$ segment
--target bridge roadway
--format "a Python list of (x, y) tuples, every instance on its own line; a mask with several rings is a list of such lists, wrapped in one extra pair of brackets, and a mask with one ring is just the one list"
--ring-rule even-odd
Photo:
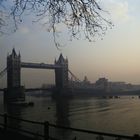
[[(52, 91), (52, 88), (28, 88), (24, 90), (26, 91), (24, 92), (33, 91), (41, 91), (39, 90), (44, 91)], [(0, 89), (0, 91), (4, 91), (4, 89)]]
[(41, 91), (39, 90), (44, 91), (52, 91), (52, 88), (29, 88), (24, 90), (27, 92), (30, 91)]
[(21, 67), (24, 68), (32, 68), (45, 69), (52, 69), (63, 68), (59, 65), (50, 64), (40, 63), (31, 63), (25, 62), (21, 62)]

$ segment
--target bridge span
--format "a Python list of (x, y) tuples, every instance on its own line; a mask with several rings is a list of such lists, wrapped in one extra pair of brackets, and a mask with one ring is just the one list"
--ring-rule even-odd
[(68, 65), (68, 59), (63, 57), (61, 53), (58, 59), (54, 61), (54, 64), (36, 63), (26, 62), (22, 62), (21, 59), (20, 52), (18, 55), (15, 50), (16, 49), (13, 49), (11, 54), (7, 56), (7, 64), (6, 68), (1, 71), (0, 74), (0, 78), (2, 78), (7, 72), (7, 88), (5, 89), (0, 89), (0, 91), (4, 91), (4, 95), (6, 100), (24, 100), (25, 98), (25, 96), (24, 91), (43, 90), (48, 90), (46, 89), (37, 88), (33, 89), (29, 89), (23, 88), (25, 87), (21, 85), (21, 68), (25, 68), (42, 69), (50, 69), (54, 70), (55, 76), (55, 88), (61, 91), (64, 89), (68, 89), (72, 86), (75, 85), (70, 81), (69, 74), (71, 77), (72, 80), (73, 78), (76, 82), (80, 82), (80, 80), (69, 70)]
[[(55, 87), (60, 90), (68, 87), (68, 67), (68, 62), (67, 58), (65, 59), (61, 53), (58, 59), (54, 61), (54, 64), (37, 63), (23, 62), (21, 60), (20, 52), (18, 55), (15, 50), (16, 49), (13, 49), (11, 54), (7, 56), (7, 66), (4, 70), (0, 72), (0, 77), (2, 77), (7, 71), (7, 87), (8, 88), (4, 89), (4, 98), (7, 100), (25, 100), (25, 96), (24, 91), (27, 91), (25, 87), (21, 85), (21, 68), (26, 68), (43, 69), (53, 69), (55, 73)], [(34, 89), (30, 89), (30, 91), (32, 90)], [(34, 90), (38, 90), (40, 89), (36, 89)]]
[(57, 64), (52, 64), (38, 63), (33, 63), (25, 62), (21, 62), (21, 67), (24, 68), (31, 68), (44, 69), (56, 69), (61, 68), (63, 67)]
[[(26, 92), (35, 91), (52, 91), (54, 89), (52, 88), (27, 88), (23, 90)], [(0, 91), (4, 92), (5, 89), (3, 88), (4, 89), (0, 89)]]

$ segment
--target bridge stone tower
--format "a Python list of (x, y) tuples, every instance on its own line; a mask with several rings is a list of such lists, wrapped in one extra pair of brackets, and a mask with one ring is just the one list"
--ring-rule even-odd
[(12, 51), (12, 54), (8, 56), (7, 57), (7, 85), (8, 89), (13, 88), (21, 87), (20, 86), (20, 75), (21, 71), (20, 62), (20, 55), (21, 54), (17, 55), (14, 48)]
[(20, 52), (17, 56), (16, 50), (15, 52), (15, 49), (13, 49), (11, 54), (7, 56), (7, 89), (5, 89), (4, 98), (4, 100), (9, 101), (25, 100), (24, 87), (21, 86), (21, 78), (20, 80), (21, 75), (20, 77), (21, 71), (21, 61)]
[(55, 76), (56, 88), (59, 89), (64, 89), (68, 88), (68, 62), (67, 57), (65, 60), (62, 54), (60, 54), (59, 59), (56, 61), (55, 59), (55, 65), (60, 65), (61, 67), (60, 68), (56, 68), (55, 71)]

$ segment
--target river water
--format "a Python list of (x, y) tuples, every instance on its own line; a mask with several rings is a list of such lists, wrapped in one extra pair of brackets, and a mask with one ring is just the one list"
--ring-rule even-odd
[[(5, 108), (3, 104), (3, 99), (1, 95), (0, 97), (0, 113), (2, 113), (6, 112), (11, 115), (19, 117), (24, 119), (42, 122), (47, 121), (54, 124), (58, 124), (71, 127), (96, 131), (111, 133), (126, 135), (129, 135), (140, 134), (140, 100), (137, 96), (131, 97), (133, 96), (121, 96), (120, 98), (114, 99), (116, 98), (111, 99), (107, 98), (107, 99), (91, 97), (89, 98), (83, 98), (69, 99), (71, 100), (66, 99), (62, 99), (58, 101), (55, 101), (50, 98), (52, 97), (43, 97), (27, 96), (26, 99), (28, 101), (32, 101), (34, 102), (34, 106), (24, 107), (7, 107)], [(51, 130), (51, 135), (60, 135), (61, 139), (71, 139), (76, 135), (82, 139), (86, 139), (81, 134), (77, 134), (73, 132), (66, 132), (64, 135), (64, 132), (59, 132), (55, 130)], [(34, 126), (28, 127), (30, 130), (34, 130), (38, 133), (44, 129), (40, 127), (42, 126), (38, 126), (32, 125)], [(10, 122), (17, 126), (20, 125), (25, 125), (27, 124), (22, 124), (22, 122), (16, 122), (16, 125), (14, 121)]]

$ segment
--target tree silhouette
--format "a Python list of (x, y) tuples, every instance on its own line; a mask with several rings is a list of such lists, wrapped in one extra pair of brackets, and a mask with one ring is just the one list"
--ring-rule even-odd
[[(90, 41), (94, 40), (95, 37), (104, 35), (107, 29), (112, 27), (113, 25), (110, 21), (105, 18), (104, 19), (103, 13), (107, 13), (100, 7), (100, 4), (96, 1), (98, 0), (15, 0), (11, 1), (7, 0), (0, 0), (0, 34), (4, 33), (3, 29), (7, 24), (6, 16), (7, 17), (11, 17), (14, 22), (14, 27), (16, 31), (20, 22), (23, 22), (25, 14), (33, 15), (36, 17), (36, 21), (44, 21), (44, 25), (48, 26), (48, 31), (52, 31), (54, 36), (54, 40), (55, 40), (58, 24), (62, 24), (66, 26), (70, 34), (70, 37), (75, 38), (79, 38), (81, 33), (84, 33), (84, 37)], [(7, 7), (9, 8), (7, 11)]]

